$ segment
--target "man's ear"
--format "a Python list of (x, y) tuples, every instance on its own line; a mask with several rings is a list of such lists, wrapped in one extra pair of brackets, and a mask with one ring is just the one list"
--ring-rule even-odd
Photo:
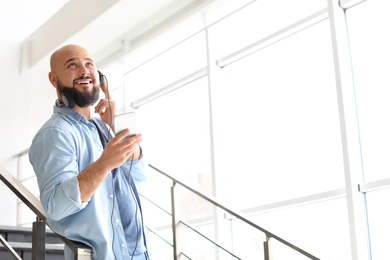
[(57, 79), (56, 75), (52, 72), (51, 71), (48, 73), (48, 77), (50, 82), (53, 86), (54, 87), (56, 88), (57, 86)]

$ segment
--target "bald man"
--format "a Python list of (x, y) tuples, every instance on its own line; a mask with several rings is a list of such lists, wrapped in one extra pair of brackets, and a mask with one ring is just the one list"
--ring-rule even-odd
[[(112, 138), (111, 133), (113, 118), (116, 114), (115, 102), (111, 99), (104, 77), (97, 69), (93, 58), (85, 48), (77, 45), (66, 45), (53, 53), (50, 59), (49, 81), (56, 90), (57, 98), (51, 118), (42, 126), (33, 139), (29, 154), (30, 161), (36, 174), (40, 192), (40, 199), (48, 217), (47, 222), (53, 231), (71, 240), (82, 242), (93, 248), (93, 259), (149, 259), (143, 223), (141, 207), (135, 183), (144, 181), (146, 178), (140, 145), (142, 138), (140, 134), (124, 139), (130, 132), (129, 128)], [(74, 259), (72, 251), (66, 247), (65, 252), (65, 259)], [(101, 90), (104, 95), (96, 105), (99, 98)]]

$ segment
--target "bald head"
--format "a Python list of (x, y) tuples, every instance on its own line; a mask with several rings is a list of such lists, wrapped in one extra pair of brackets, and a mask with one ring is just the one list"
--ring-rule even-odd
[(67, 60), (72, 58), (79, 57), (83, 57), (92, 61), (92, 57), (86, 49), (80, 46), (72, 44), (61, 47), (61, 48), (58, 49), (51, 55), (50, 60), (50, 70), (54, 72), (55, 72), (62, 66), (64, 66)]
[(50, 58), (50, 71), (48, 74), (49, 80), (54, 88), (56, 89), (58, 98), (61, 99), (61, 93), (72, 88), (81, 95), (94, 93), (96, 87), (99, 94), (100, 84), (97, 68), (88, 50), (78, 45), (70, 44), (72, 45), (67, 45), (60, 48), (53, 53)]

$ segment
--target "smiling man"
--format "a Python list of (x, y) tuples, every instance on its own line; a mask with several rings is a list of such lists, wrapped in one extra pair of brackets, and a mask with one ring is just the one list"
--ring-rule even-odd
[[(57, 98), (52, 117), (43, 125), (34, 138), (28, 155), (35, 172), (40, 190), (40, 199), (48, 217), (47, 221), (52, 230), (66, 238), (84, 243), (93, 248), (93, 259), (127, 259), (142, 260), (149, 259), (143, 224), (141, 207), (135, 183), (145, 181), (145, 168), (142, 160), (141, 135), (137, 134), (128, 139), (123, 139), (131, 132), (127, 129), (114, 137), (110, 136), (110, 128), (116, 113), (115, 102), (109, 99), (109, 93), (105, 80), (101, 77), (91, 56), (85, 48), (75, 45), (68, 45), (59, 49), (52, 54), (50, 61), (49, 81), (56, 90)], [(74, 259), (73, 253), (66, 247), (65, 259)], [(94, 108), (95, 113), (90, 109), (99, 99), (100, 89), (105, 95)]]
[[(70, 45), (62, 48), (53, 53), (50, 60), (51, 71), (49, 73), (49, 80), (56, 89), (60, 101), (65, 102), (64, 104), (72, 108), (76, 105), (83, 108), (95, 103), (99, 97), (99, 86), (94, 83), (93, 75), (97, 73), (93, 60), (88, 56), (83, 57), (80, 49), (75, 46)], [(76, 104), (69, 104), (68, 95), (75, 100)], [(84, 63), (83, 71), (78, 72), (80, 69), (78, 65)], [(59, 78), (61, 77), (66, 79), (65, 85)], [(87, 51), (84, 55), (88, 55)], [(58, 60), (62, 60), (62, 62), (58, 62)]]

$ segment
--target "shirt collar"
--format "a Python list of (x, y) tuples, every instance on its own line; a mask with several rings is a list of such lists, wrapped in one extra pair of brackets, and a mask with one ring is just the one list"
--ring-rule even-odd
[(82, 115), (70, 108), (61, 106), (63, 107), (54, 106), (53, 108), (53, 112), (56, 113), (58, 113), (64, 115), (69, 118), (77, 122), (82, 122), (87, 123), (87, 121)]

